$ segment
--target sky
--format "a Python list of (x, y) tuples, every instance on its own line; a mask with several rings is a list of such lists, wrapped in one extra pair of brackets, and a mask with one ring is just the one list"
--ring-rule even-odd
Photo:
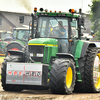
[(90, 4), (91, 6), (91, 3), (92, 5), (91, 0), (0, 0), (0, 10), (3, 11), (17, 12), (28, 13), (32, 13), (35, 6), (36, 7), (38, 8), (36, 9), (40, 9), (41, 7), (45, 9), (48, 9), (48, 11), (52, 10), (53, 11), (57, 11), (68, 12), (70, 8), (71, 9), (74, 9), (78, 11), (79, 11), (80, 8), (82, 8), (82, 12), (84, 13), (88, 13), (86, 12), (90, 10), (91, 9), (87, 6)]

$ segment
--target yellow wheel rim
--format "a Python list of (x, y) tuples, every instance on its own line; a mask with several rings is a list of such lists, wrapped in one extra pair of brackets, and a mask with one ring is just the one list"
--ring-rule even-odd
[(93, 69), (93, 77), (95, 88), (98, 89), (100, 88), (100, 53), (98, 53), (96, 57), (95, 57)]
[(72, 83), (73, 74), (72, 73), (72, 69), (73, 68), (69, 67), (66, 74), (66, 84), (67, 88), (70, 88)]

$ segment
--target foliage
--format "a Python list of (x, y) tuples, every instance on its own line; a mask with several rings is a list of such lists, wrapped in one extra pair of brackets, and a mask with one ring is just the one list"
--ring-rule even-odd
[(100, 41), (100, 0), (93, 0), (92, 3), (91, 7), (90, 5), (92, 15), (91, 16), (91, 20), (93, 24), (92, 29), (94, 32), (95, 34), (96, 32), (97, 39), (99, 39)]

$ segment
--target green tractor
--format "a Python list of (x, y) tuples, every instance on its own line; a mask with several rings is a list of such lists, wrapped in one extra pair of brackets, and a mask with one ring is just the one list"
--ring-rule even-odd
[(84, 20), (82, 16), (81, 15), (81, 9), (79, 14), (75, 14), (75, 13), (74, 9), (69, 9), (70, 13), (55, 12), (57, 11), (53, 12), (52, 11), (48, 12), (47, 10), (44, 11), (42, 7), (39, 12), (37, 12), (37, 8), (34, 9), (34, 14), (32, 14), (32, 34), (31, 38), (35, 36), (35, 38), (31, 40), (29, 40), (27, 47), (26, 45), (27, 50), (24, 49), (24, 48), (18, 51), (14, 50), (8, 50), (9, 54), (5, 59), (2, 65), (2, 71), (1, 78), (2, 86), (5, 91), (20, 91), (24, 89), (46, 89), (50, 88), (51, 92), (54, 93), (66, 94), (70, 94), (74, 91), (81, 92), (100, 92), (100, 49), (96, 47), (97, 46), (93, 43), (87, 42), (81, 40), (81, 26), (84, 25)]
[(13, 34), (13, 40), (6, 46), (7, 50), (6, 51), (6, 55), (4, 56), (6, 56), (11, 53), (8, 53), (8, 50), (18, 50), (16, 51), (21, 50), (23, 49), (21, 48), (25, 48), (25, 46), (28, 42), (30, 35), (29, 37), (30, 33), (29, 28), (23, 27), (20, 27), (16, 28), (12, 28)]

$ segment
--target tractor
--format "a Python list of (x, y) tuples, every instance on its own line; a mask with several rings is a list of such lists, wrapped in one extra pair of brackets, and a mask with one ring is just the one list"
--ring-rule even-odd
[(76, 13), (74, 9), (70, 9), (68, 13), (59, 11), (60, 12), (51, 12), (53, 11), (48, 12), (47, 9), (40, 8), (40, 11), (37, 11), (37, 8), (34, 8), (34, 13), (31, 14), (32, 18), (32, 33), (31, 37), (35, 37), (34, 38), (28, 41), (28, 43), (25, 48), (19, 49), (18, 51), (13, 49), (14, 50), (9, 50), (7, 51), (11, 54), (5, 58), (3, 63), (2, 64), (2, 71), (1, 78), (2, 86), (5, 91), (20, 91), (24, 89), (50, 89), (52, 93), (57, 94), (70, 94), (74, 91), (79, 92), (100, 92), (100, 48), (96, 47), (95, 43), (84, 41), (81, 40), (81, 26), (84, 26), (84, 19), (82, 15), (83, 15), (80, 8), (79, 13)]
[(11, 53), (8, 53), (8, 50), (18, 50), (16, 51), (21, 50), (23, 49), (21, 48), (24, 48), (26, 44), (27, 44), (31, 33), (29, 32), (29, 28), (23, 27), (19, 27), (15, 28), (12, 28), (11, 32), (12, 30), (13, 32), (13, 40), (5, 47), (7, 48), (5, 56), (6, 56)]

